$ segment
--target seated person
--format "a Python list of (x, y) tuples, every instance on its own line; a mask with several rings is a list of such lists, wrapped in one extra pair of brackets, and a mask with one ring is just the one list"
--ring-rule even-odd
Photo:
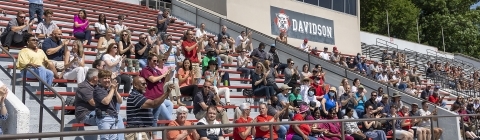
[[(393, 127), (395, 127), (395, 136), (397, 139), (406, 140), (413, 140), (414, 136), (413, 137), (413, 132), (407, 131), (402, 129), (402, 126), (405, 126), (405, 121), (400, 119), (396, 119), (392, 120), (388, 120), (387, 123), (387, 132), (393, 130)], [(393, 106), (390, 106), (390, 114), (387, 115), (387, 118), (399, 118), (399, 116), (397, 113), (397, 108), (395, 105), (391, 105)]]
[(120, 41), (118, 42), (120, 54), (126, 56), (126, 60), (127, 70), (129, 72), (138, 72), (140, 67), (137, 59), (132, 59), (131, 57), (132, 53), (135, 53), (134, 49), (134, 45), (132, 41), (131, 40), (131, 36), (130, 31), (126, 30), (124, 30), (120, 32), (121, 36)]
[(42, 44), (42, 49), (46, 54), (48, 59), (52, 62), (55, 67), (56, 68), (52, 70), (54, 74), (56, 79), (61, 79), (63, 75), (58, 75), (57, 70), (61, 71), (64, 70), (64, 66), (65, 62), (64, 61), (64, 57), (68, 51), (68, 45), (70, 41), (71, 40), (61, 40), (62, 35), (62, 31), (60, 29), (56, 29), (52, 32), (52, 36), (44, 40)]
[[(325, 137), (326, 138), (334, 140), (341, 140), (342, 134), (342, 128), (341, 123), (337, 122), (331, 122), (327, 123), (324, 123), (318, 127), (322, 129), (326, 129), (328, 130), (324, 133), (323, 134)], [(327, 120), (338, 120), (337, 113), (335, 109), (333, 108), (329, 110), (328, 111), (328, 115), (327, 115), (323, 117)], [(348, 135), (343, 135), (345, 136), (345, 140), (354, 140), (354, 138), (352, 136)], [(313, 130), (315, 130), (314, 128)], [(353, 109), (352, 110), (353, 112)]]
[(252, 90), (254, 95), (259, 97), (263, 96), (267, 97), (264, 99), (268, 102), (270, 102), (269, 98), (275, 94), (274, 86), (267, 85), (267, 78), (268, 72), (265, 67), (262, 63), (257, 63), (256, 65), (255, 72), (253, 72), (252, 77)]
[(27, 47), (22, 49), (19, 53), (17, 62), (16, 66), (18, 70), (21, 70), (22, 74), (26, 71), (26, 77), (24, 78), (32, 78), (32, 79), (36, 78), (33, 74), (25, 69), (29, 69), (39, 76), (43, 80), (47, 82), (47, 84), (52, 85), (54, 76), (54, 73), (50, 70), (48, 69), (56, 69), (53, 67), (53, 63), (50, 62), (42, 49), (37, 48), (37, 44), (38, 40), (33, 35), (29, 34), (25, 34), (24, 36), (27, 44)]
[[(98, 84), (93, 91), (93, 98), (95, 106), (95, 116), (97, 125), (99, 130), (118, 129), (123, 129), (124, 127), (123, 123), (119, 125), (117, 120), (124, 120), (119, 114), (119, 110), (116, 109), (118, 104), (121, 104), (123, 100), (120, 95), (117, 90), (118, 83), (111, 81), (112, 73), (106, 70), (100, 70), (98, 73), (98, 77), (99, 81)], [(118, 134), (106, 134), (100, 135), (100, 139), (120, 139), (124, 137), (123, 133)], [(96, 112), (101, 113), (100, 115)]]
[(143, 33), (141, 33), (139, 37), (139, 41), (135, 46), (134, 51), (135, 49), (135, 59), (138, 59), (139, 63), (141, 68), (143, 68), (147, 66), (147, 58), (150, 53), (149, 52), (154, 50), (158, 50), (158, 47), (152, 47), (152, 44), (148, 44), (147, 41), (147, 35)]
[[(241, 52), (240, 50), (240, 54), (241, 55), (237, 56), (237, 71), (241, 71), (240, 78), (246, 79), (250, 79), (250, 74), (252, 73), (252, 69), (248, 68), (247, 68), (249, 63), (252, 61), (246, 56), (246, 53), (243, 49)], [(249, 82), (247, 81), (241, 81), (241, 83), (246, 84)]]
[[(413, 126), (421, 120), (419, 119), (404, 119), (405, 125), (403, 126), (402, 127), (403, 130), (409, 131), (415, 134), (417, 134), (417, 137), (415, 137), (419, 140), (432, 140), (428, 131), (428, 135), (424, 128), (419, 127), (415, 127)], [(411, 115), (409, 111), (409, 107), (407, 106), (402, 106), (402, 107), (398, 113), (399, 117), (410, 117)], [(412, 106), (413, 108), (413, 105)]]
[[(154, 119), (153, 114), (151, 110), (154, 108), (158, 108), (165, 100), (168, 96), (168, 93), (158, 97), (154, 99), (148, 99), (144, 96), (146, 89), (146, 82), (144, 78), (139, 76), (135, 76), (133, 80), (134, 80), (134, 88), (130, 94), (127, 99), (127, 124), (126, 128), (134, 128), (151, 127), (154, 125), (151, 123), (158, 123)], [(129, 140), (134, 139), (142, 139), (142, 137), (148, 139), (152, 138), (152, 132), (136, 132), (134, 133), (126, 133), (125, 139)]]
[(188, 59), (184, 59), (182, 67), (178, 69), (178, 81), (180, 89), (181, 94), (185, 96), (188, 96), (193, 98), (200, 90), (199, 91), (198, 85), (197, 85), (193, 83), (197, 83), (196, 80), (197, 80), (194, 76), (196, 69), (193, 69), (191, 61)]
[[(366, 137), (363, 133), (358, 127), (358, 126), (357, 122), (353, 121), (354, 122), (350, 121), (351, 122), (345, 122), (346, 135), (347, 134), (348, 134), (354, 138), (356, 140), (362, 140), (366, 139)], [(354, 109), (350, 108), (347, 108), (345, 112), (345, 117), (344, 115), (343, 119), (354, 119), (353, 116), (354, 111), (351, 111)]]
[[(217, 60), (216, 53), (214, 49), (212, 48), (207, 48), (206, 50), (205, 48), (206, 54), (202, 59), (202, 73), (206, 71), (208, 69), (209, 63), (210, 61), (215, 60)], [(218, 61), (214, 61), (216, 62)]]
[[(206, 43), (204, 47), (205, 53), (206, 51), (207, 55), (209, 55), (208, 52), (211, 52), (211, 58), (208, 60), (206, 60), (206, 64), (207, 63), (212, 60), (217, 60), (218, 65), (221, 66), (222, 66), (222, 61), (220, 60), (222, 60), (220, 56), (219, 57), (220, 51), (217, 46), (215, 42), (213, 37), (209, 37), (208, 40), (209, 41), (205, 41)], [(202, 67), (203, 70), (206, 67)]]
[(78, 84), (84, 81), (86, 76), (86, 74), (89, 68), (85, 66), (85, 58), (83, 45), (81, 41), (77, 40), (73, 42), (73, 44), (72, 49), (69, 51), (65, 51), (65, 57), (64, 55), (65, 65), (65, 69), (62, 73), (64, 79), (71, 80), (76, 80)]
[[(285, 127), (281, 125), (274, 125), (273, 128), (274, 130), (272, 135), (271, 133), (269, 124), (264, 126), (255, 126), (255, 129), (253, 130), (254, 138), (257, 139), (274, 139), (274, 140), (279, 139), (285, 139), (286, 133), (287, 132)], [(286, 111), (286, 109), (283, 110), (278, 112), (273, 116), (268, 115), (268, 111), (267, 104), (262, 103), (259, 107), (260, 111), (260, 113), (253, 121), (253, 123), (259, 123), (274, 122), (278, 122), (280, 118), (278, 118), (280, 114)], [(271, 135), (274, 137), (272, 138)]]
[[(424, 101), (421, 103), (422, 107), (422, 108), (418, 110), (419, 117), (420, 116), (436, 116), (437, 114), (437, 108), (435, 108), (433, 112), (430, 112), (428, 109), (429, 107), (427, 103), (428, 103), (428, 101)], [(430, 130), (431, 125), (431, 121), (438, 121), (438, 118), (433, 118), (433, 120), (432, 120), (429, 118), (425, 118), (420, 121), (417, 126), (425, 128)], [(432, 136), (434, 140), (439, 140), (443, 133), (443, 129), (438, 127), (434, 127), (433, 131), (433, 135)]]
[(434, 91), (433, 94), (428, 97), (428, 101), (429, 101), (434, 104), (443, 108), (446, 106), (446, 102), (443, 100), (445, 96), (441, 96), (440, 98), (439, 93), (439, 91)]
[(330, 109), (334, 108), (338, 113), (338, 104), (337, 99), (336, 88), (332, 86), (329, 91), (328, 94), (325, 95), (323, 99), (321, 99), (321, 107), (323, 111), (323, 113), (327, 114)]
[[(367, 137), (372, 139), (375, 140), (387, 140), (385, 132), (382, 129), (382, 123), (379, 121), (363, 121), (362, 124), (362, 130)], [(382, 117), (381, 114), (375, 113), (376, 110), (374, 110), (373, 106), (371, 104), (365, 105), (366, 111), (365, 115), (362, 117), (366, 119), (369, 118), (380, 118)]]
[[(317, 140), (317, 138), (310, 135), (312, 131), (312, 126), (311, 128), (310, 124), (292, 124), (289, 129), (287, 134), (288, 134), (286, 139), (297, 140)], [(309, 107), (305, 104), (301, 104), (298, 111), (294, 116), (293, 121), (304, 121), (307, 116), (307, 111), (309, 111)]]
[[(113, 30), (109, 29), (105, 32), (107, 33), (106, 35), (101, 37), (98, 39), (97, 48), (96, 48), (97, 50), (96, 59), (102, 59), (103, 55), (108, 52), (107, 51), (109, 45), (110, 47), (110, 44), (114, 44), (115, 42), (115, 41), (112, 37)], [(124, 53), (119, 53), (122, 54)], [(130, 57), (129, 55), (128, 57)]]
[(102, 60), (96, 59), (98, 60), (96, 60), (92, 63), (92, 67), (98, 69), (99, 70), (103, 70), (103, 69), (105, 66), (105, 62)]
[(26, 15), (24, 11), (18, 11), (16, 16), (18, 17), (14, 18), (13, 18), (9, 21), (7, 26), (4, 31), (0, 36), (0, 42), (7, 52), (10, 46), (11, 47), (22, 47), (26, 45), (25, 42), (29, 42), (26, 40), (24, 40), (26, 34), (31, 33), (32, 29), (29, 27), (33, 26), (34, 22), (30, 22), (28, 21), (30, 20), (26, 19)]
[(92, 22), (89, 21), (86, 16), (87, 16), (86, 12), (84, 9), (80, 9), (82, 10), (79, 10), (79, 13), (74, 15), (74, 19), (73, 34), (75, 38), (79, 39), (84, 42), (82, 43), (85, 45), (90, 45), (90, 44), (92, 40), (91, 32), (88, 28), (89, 26)]
[(102, 59), (105, 63), (105, 67), (103, 69), (107, 70), (111, 72), (112, 72), (112, 76), (118, 84), (123, 84), (123, 93), (127, 93), (130, 92), (132, 80), (130, 76), (125, 74), (121, 74), (121, 68), (120, 68), (122, 63), (125, 60), (126, 56), (120, 56), (119, 53), (118, 48), (116, 43), (110, 44), (107, 49), (106, 54), (104, 54)]
[(52, 22), (53, 13), (52, 10), (48, 9), (49, 10), (45, 10), (45, 13), (44, 11), (43, 15), (45, 19), (44, 21), (39, 22), (37, 26), (35, 31), (37, 38), (41, 39), (40, 40), (40, 43), (43, 43), (43, 40), (51, 36), (52, 33), (54, 29), (56, 29), (59, 27), (55, 24), (57, 23)]
[(213, 87), (218, 94), (219, 98), (223, 95), (225, 98), (226, 105), (230, 105), (230, 90), (228, 87), (224, 87), (218, 88), (220, 86), (221, 76), (222, 76), (218, 70), (219, 68), (216, 61), (215, 60), (211, 60), (208, 64), (208, 68), (204, 73), (206, 82), (207, 81), (209, 81), (213, 83), (212, 87)]
[[(217, 119), (219, 115), (217, 113), (219, 112), (217, 107), (215, 106), (209, 106), (202, 110), (204, 116), (196, 119), (199, 119), (197, 125), (216, 125), (221, 124)], [(197, 129), (196, 131), (198, 134), (200, 138), (200, 140), (225, 140), (223, 136), (225, 134), (224, 133), (221, 128), (210, 128), (208, 129)], [(228, 118), (225, 117), (227, 121), (228, 121)], [(202, 104), (206, 106), (205, 103)], [(227, 114), (223, 115), (226, 116), (226, 115)], [(196, 115), (195, 115), (196, 117), (198, 116)]]
[[(6, 86), (2, 84), (2, 86), (0, 88), (0, 120), (6, 121), (8, 118), (8, 111), (6, 106), (5, 108), (5, 103), (7, 96), (9, 93), (10, 92)], [(0, 135), (3, 135), (2, 127), (0, 125)]]
[(170, 101), (172, 101), (174, 105), (177, 104), (180, 106), (184, 106), (185, 104), (181, 102), (181, 97), (180, 99), (181, 94), (179, 85), (175, 82), (174, 81), (172, 77), (174, 77), (175, 70), (175, 66), (164, 66), (166, 61), (166, 56), (162, 54), (160, 54), (156, 57), (160, 58), (158, 61), (156, 69), (162, 73), (169, 73), (164, 79), (164, 90), (168, 88), (169, 88), (173, 89), (168, 91), (171, 91), (169, 92), (170, 98), (169, 96)]
[[(187, 130), (168, 130), (167, 133), (167, 140), (175, 140), (179, 139), (186, 140), (198, 140), (200, 137), (196, 130), (194, 129), (189, 129)], [(174, 126), (172, 127), (179, 126), (190, 126), (194, 125), (194, 123), (187, 120), (186, 120), (188, 112), (188, 109), (184, 106), (179, 106), (176, 111), (176, 119), (172, 121), (167, 125), (170, 126)]]
[[(232, 52), (233, 52), (227, 41), (227, 37), (225, 34), (221, 39), (220, 43), (218, 43), (217, 48), (219, 52), (218, 56), (222, 59), (221, 60), (228, 64), (232, 64), (233, 62), (233, 57), (229, 54)], [(212, 37), (213, 44), (215, 42)], [(228, 69), (228, 67), (224, 67), (227, 69)], [(209, 41), (210, 43), (210, 40)]]
[(366, 104), (367, 99), (365, 95), (365, 93), (361, 92), (357, 92), (360, 91), (364, 91), (364, 87), (361, 85), (357, 87), (358, 89), (356, 93), (354, 94), (356, 102), (358, 103), (356, 104), (354, 109), (356, 110), (357, 114), (359, 117), (364, 115), (365, 110), (364, 107), (365, 102)]
[[(354, 93), (350, 93), (350, 84), (349, 86), (348, 84), (344, 87), (346, 92), (343, 93), (340, 97), (340, 99), (341, 109), (339, 113), (344, 114), (345, 114), (346, 108), (354, 108), (357, 103), (357, 100), (355, 98)], [(357, 119), (359, 118), (355, 110), (352, 111), (354, 111), (353, 118)]]
[(249, 52), (253, 51), (252, 41), (251, 34), (252, 36), (252, 32), (245, 33), (247, 32), (243, 31), (242, 31), (240, 35), (236, 38), (235, 45), (235, 49), (236, 51), (245, 50)]
[[(239, 115), (234, 121), (235, 124), (244, 123), (253, 123), (253, 119), (250, 116), (251, 109), (250, 108), (250, 104), (248, 103), (243, 103), (237, 108), (236, 108), (235, 112), (236, 116), (237, 114)], [(235, 127), (233, 131), (233, 135), (234, 139), (241, 140), (252, 140), (252, 126), (242, 126), (238, 127)]]
[(292, 92), (294, 93), (289, 94), (288, 100), (289, 100), (291, 106), (298, 107), (299, 107), (300, 104), (297, 103), (302, 102), (303, 102), (303, 99), (301, 95), (300, 94), (301, 89), (299, 88), (296, 89)]
[[(220, 99), (218, 96), (214, 96), (218, 94), (214, 89), (211, 82), (209, 81), (205, 81), (203, 85), (203, 90), (195, 94), (194, 100), (193, 111), (197, 120), (202, 120), (206, 116), (209, 118), (210, 113), (207, 115), (208, 108), (211, 108), (208, 106), (212, 106), (214, 107), (220, 105)], [(230, 122), (226, 113), (225, 109), (222, 107), (216, 107), (215, 112), (219, 111), (219, 114), (216, 114), (216, 118), (220, 118), (223, 125), (224, 124), (229, 124)]]

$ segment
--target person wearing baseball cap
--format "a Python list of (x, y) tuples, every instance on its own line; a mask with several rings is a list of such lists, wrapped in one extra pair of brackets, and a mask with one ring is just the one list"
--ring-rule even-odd
[[(311, 131), (311, 127), (310, 124), (304, 123), (300, 124), (292, 124), (289, 129), (287, 134), (292, 134), (294, 135), (290, 138), (293, 140), (301, 139), (306, 140), (316, 140), (318, 139), (310, 135)], [(305, 121), (305, 119), (308, 113), (307, 113), (310, 109), (308, 105), (304, 104), (302, 104), (301, 106), (300, 104), (297, 114), (295, 114), (292, 120), (293, 121)], [(301, 133), (297, 133), (297, 131), (295, 131), (295, 127), (296, 128), (300, 129)]]
[(337, 92), (336, 88), (332, 86), (333, 87), (330, 87), (328, 94), (324, 95), (323, 98), (322, 100), (321, 98), (321, 106), (322, 110), (325, 115), (328, 114), (328, 110), (333, 109), (331, 108), (336, 108), (338, 112), (338, 107), (337, 96)]
[(367, 99), (363, 92), (359, 92), (362, 91), (364, 91), (364, 87), (361, 85), (360, 85), (356, 88), (358, 89), (354, 96), (355, 96), (355, 101), (356, 99), (357, 105), (355, 107), (356, 113), (357, 111), (357, 116), (359, 116), (359, 117), (364, 115), (365, 110), (364, 107), (365, 102), (366, 104)]
[(306, 37), (301, 45), (300, 44), (300, 49), (305, 50), (303, 51), (309, 52), (311, 49), (310, 45), (307, 45), (308, 41), (308, 40)]

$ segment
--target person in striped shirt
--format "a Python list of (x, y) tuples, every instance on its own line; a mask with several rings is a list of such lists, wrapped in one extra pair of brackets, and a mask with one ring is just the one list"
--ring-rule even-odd
[[(131, 92), (127, 99), (127, 123), (126, 128), (132, 128), (149, 127), (153, 126), (153, 123), (157, 123), (153, 116), (152, 109), (154, 108), (158, 108), (164, 101), (169, 96), (169, 92), (166, 92), (161, 96), (152, 100), (147, 98), (143, 95), (146, 90), (146, 81), (143, 77), (137, 76), (133, 78), (134, 82), (134, 88)], [(148, 140), (152, 138), (152, 133), (148, 132), (139, 132), (135, 133), (125, 133), (125, 140), (142, 140), (146, 139)], [(166, 89), (167, 91), (172, 89)]]

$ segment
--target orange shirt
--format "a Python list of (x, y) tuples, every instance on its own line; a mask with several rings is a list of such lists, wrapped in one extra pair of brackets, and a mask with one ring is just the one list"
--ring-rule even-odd
[[(270, 130), (264, 131), (263, 132), (260, 128), (260, 126), (256, 126), (255, 129), (256, 130), (255, 134), (255, 138), (270, 138)], [(256, 117), (258, 123), (261, 123), (268, 122), (273, 119), (273, 116), (265, 115), (267, 116), (259, 115), (258, 114), (257, 119)], [(273, 139), (278, 139), (278, 135), (276, 131), (273, 131)], [(274, 122), (276, 122), (275, 120)]]
[[(177, 136), (181, 134), (182, 132), (182, 130), (168, 130), (167, 133), (168, 133), (167, 136), (167, 140), (173, 140), (177, 138)], [(194, 138), (194, 134), (189, 132), (188, 131), (189, 135), (183, 140), (193, 140)], [(169, 126), (181, 126), (177, 123), (176, 119), (175, 121), (171, 121), (168, 125)], [(192, 122), (186, 120), (183, 126), (191, 126)], [(186, 131), (185, 129), (184, 131)]]
[(178, 73), (179, 78), (182, 77), (182, 78), (187, 77), (188, 77), (183, 83), (179, 83), (179, 86), (180, 88), (183, 87), (193, 84), (190, 82), (192, 81), (192, 77), (189, 75), (189, 71), (186, 72), (186, 74), (183, 68), (179, 68)]
[[(300, 124), (299, 127), (302, 132), (306, 135), (309, 135), (311, 131), (310, 125), (308, 124)], [(293, 118), (293, 121), (304, 121), (304, 117), (300, 114), (295, 114)], [(290, 127), (287, 133), (288, 134), (294, 134), (296, 133), (293, 128), (294, 127)]]
[[(242, 139), (240, 136), (240, 133), (245, 132), (247, 128), (248, 127), (245, 126), (241, 127), (235, 127), (233, 131), (233, 138), (236, 140), (252, 140), (252, 137), (251, 136), (247, 136), (246, 139)], [(235, 124), (240, 123), (251, 123), (253, 119), (249, 117), (247, 119), (241, 118), (238, 119), (234, 122)]]

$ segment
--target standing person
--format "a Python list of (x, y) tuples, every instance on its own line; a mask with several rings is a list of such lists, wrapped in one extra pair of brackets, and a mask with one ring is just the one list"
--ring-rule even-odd
[[(162, 95), (152, 100), (148, 99), (144, 96), (146, 89), (146, 82), (144, 78), (139, 76), (133, 78), (134, 83), (134, 87), (127, 99), (127, 124), (126, 128), (133, 128), (152, 127), (153, 123), (157, 123), (153, 116), (151, 109), (158, 108), (168, 96), (168, 93)], [(152, 137), (151, 132), (137, 132), (135, 133), (128, 133), (124, 136), (126, 140), (143, 140), (147, 139), (148, 140)]]
[[(118, 84), (115, 80), (111, 81), (112, 77), (112, 72), (105, 70), (100, 70), (98, 76), (99, 80), (99, 84), (93, 92), (93, 98), (95, 103), (95, 107), (96, 123), (99, 130), (116, 129), (122, 128), (116, 123), (123, 118), (118, 114), (120, 112), (116, 108), (117, 103), (120, 104), (122, 103), (122, 96), (118, 93), (117, 88)], [(101, 140), (107, 140), (118, 139), (122, 137), (118, 134), (104, 134), (99, 136)]]
[(43, 21), (42, 16), (44, 13), (43, 0), (29, 0), (29, 16), (30, 22), (33, 22), (34, 16), (36, 13), (37, 17), (37, 22), (39, 23)]
[[(166, 73), (160, 73), (162, 72), (156, 69), (156, 68), (159, 57), (155, 55), (152, 54), (148, 56), (147, 61), (147, 66), (140, 71), (140, 76), (146, 79), (146, 81), (147, 85), (145, 94), (144, 94), (147, 99), (152, 99), (152, 100), (161, 96), (164, 94), (166, 89), (164, 89), (165, 80), (170, 78), (168, 77), (170, 74), (171, 70), (172, 71), (171, 67)], [(172, 117), (173, 109), (173, 104), (170, 99), (166, 99), (159, 107), (153, 109), (154, 121), (159, 119), (164, 120), (173, 120), (173, 115)], [(156, 139), (157, 134), (154, 131), (153, 135), (153, 138)], [(156, 127), (159, 125), (155, 123), (151, 126)]]
[(159, 14), (157, 18), (157, 26), (158, 32), (155, 34), (160, 34), (162, 37), (167, 31), (167, 27), (168, 29), (169, 24), (174, 23), (176, 20), (176, 18), (172, 18), (168, 16), (170, 16), (170, 9), (167, 8), (163, 10), (163, 13)]
[(202, 78), (202, 71), (200, 65), (200, 59), (198, 55), (198, 54), (203, 48), (200, 42), (203, 42), (204, 38), (204, 37), (199, 38), (199, 41), (195, 40), (195, 35), (193, 31), (192, 30), (188, 30), (185, 35), (186, 41), (185, 39), (182, 43), (182, 48), (184, 56), (185, 54), (185, 59), (186, 59), (190, 60), (194, 76), (193, 78), (197, 80), (196, 83), (197, 85), (200, 81), (201, 76)]

